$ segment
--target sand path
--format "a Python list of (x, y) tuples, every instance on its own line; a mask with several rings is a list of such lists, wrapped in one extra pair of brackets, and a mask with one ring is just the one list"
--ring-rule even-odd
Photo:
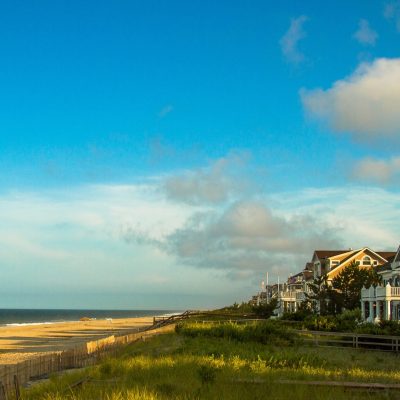
[(49, 324), (21, 326), (6, 326), (0, 327), (0, 364), (6, 364), (15, 363), (39, 354), (64, 350), (84, 343), (89, 341), (96, 340), (112, 335), (120, 335), (129, 333), (137, 330), (142, 327), (151, 325), (153, 320), (152, 317), (142, 317), (140, 318), (133, 318), (106, 320), (95, 320), (89, 321), (67, 322)]

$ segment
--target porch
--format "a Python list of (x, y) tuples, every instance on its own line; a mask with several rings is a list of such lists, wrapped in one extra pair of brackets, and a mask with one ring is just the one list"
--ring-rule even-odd
[(361, 311), (363, 319), (369, 322), (376, 322), (382, 319), (400, 321), (400, 287), (393, 287), (388, 283), (385, 287), (377, 287), (363, 288), (361, 292)]

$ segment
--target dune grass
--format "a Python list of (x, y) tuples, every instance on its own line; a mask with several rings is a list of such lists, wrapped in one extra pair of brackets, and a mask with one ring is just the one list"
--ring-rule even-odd
[[(222, 327), (187, 325), (178, 328), (178, 333), (163, 334), (146, 341), (127, 346), (118, 357), (105, 360), (100, 364), (82, 371), (51, 378), (49, 383), (38, 385), (23, 393), (23, 399), (87, 400), (94, 399), (116, 400), (203, 399), (286, 399), (376, 399), (398, 399), (400, 392), (375, 392), (346, 390), (339, 388), (278, 384), (280, 379), (313, 380), (340, 380), (347, 381), (400, 383), (399, 358), (396, 354), (348, 349), (318, 348), (307, 347), (297, 341), (283, 343), (272, 335), (269, 343), (259, 343), (249, 331), (241, 338), (239, 332), (245, 332), (243, 327), (228, 326)], [(67, 386), (85, 376), (90, 377), (90, 381), (81, 387), (70, 390)], [(272, 328), (254, 327), (255, 331), (271, 331)]]

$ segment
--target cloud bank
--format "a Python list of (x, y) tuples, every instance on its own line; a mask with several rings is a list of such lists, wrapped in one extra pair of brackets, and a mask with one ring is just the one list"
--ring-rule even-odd
[(194, 215), (185, 225), (166, 238), (165, 246), (169, 253), (177, 257), (182, 263), (202, 268), (226, 270), (235, 275), (240, 276), (244, 274), (252, 275), (266, 270), (279, 272), (283, 275), (292, 271), (294, 266), (305, 262), (310, 256), (310, 249), (316, 247), (329, 248), (341, 246), (334, 230), (326, 224), (308, 215), (297, 215), (289, 218), (277, 215), (263, 201), (240, 201), (221, 211)]
[(400, 59), (391, 59), (381, 58), (369, 63), (362, 63), (351, 76), (335, 82), (330, 89), (302, 90), (300, 92), (303, 107), (310, 116), (328, 123), (335, 132), (347, 132), (355, 139), (359, 141), (385, 138), (400, 139)]
[(381, 184), (400, 183), (400, 157), (393, 157), (388, 160), (381, 160), (377, 159), (369, 158), (364, 159), (358, 162), (353, 169), (352, 176), (356, 179), (361, 181)]
[(249, 189), (251, 185), (250, 179), (245, 173), (247, 161), (251, 155), (245, 153), (232, 153), (225, 157), (221, 158), (211, 163), (208, 167), (187, 171), (181, 174), (168, 177), (163, 181), (162, 188), (168, 199), (175, 201), (193, 205), (216, 204), (227, 201)]
[(377, 249), (394, 249), (400, 237), (400, 195), (380, 189), (346, 187), (302, 190), (293, 192), (254, 196), (250, 198), (200, 207), (166, 199), (159, 190), (162, 181), (154, 177), (146, 184), (81, 186), (54, 191), (1, 193), (0, 200), (0, 264), (4, 289), (13, 288), (8, 297), (11, 305), (44, 307), (45, 303), (23, 303), (29, 292), (32, 300), (40, 294), (52, 292), (52, 297), (59, 306), (67, 307), (78, 306), (74, 300), (79, 298), (80, 306), (84, 304), (101, 307), (134, 307), (149, 305), (153, 307), (168, 306), (200, 307), (224, 305), (247, 297), (255, 291), (256, 283), (267, 270), (272, 276), (284, 278), (290, 273), (298, 272), (310, 258), (315, 248), (352, 247), (370, 246)]

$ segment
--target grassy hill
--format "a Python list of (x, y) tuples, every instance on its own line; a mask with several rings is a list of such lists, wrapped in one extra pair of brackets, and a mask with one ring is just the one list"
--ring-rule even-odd
[[(60, 400), (65, 399), (77, 400), (102, 399), (108, 400), (203, 399), (300, 399), (335, 399), (397, 399), (400, 392), (381, 391), (376, 393), (332, 387), (318, 387), (284, 384), (280, 380), (315, 380), (400, 383), (400, 372), (398, 368), (398, 358), (395, 354), (351, 349), (315, 348), (306, 346), (287, 328), (280, 327), (271, 322), (256, 323), (247, 327), (226, 323), (219, 326), (189, 322), (178, 326), (177, 332), (161, 335), (144, 342), (130, 344), (116, 357), (105, 360), (99, 365), (53, 378), (48, 382), (26, 390), (23, 394), (24, 399)], [(79, 387), (70, 388), (70, 384), (87, 376), (90, 380)]]

